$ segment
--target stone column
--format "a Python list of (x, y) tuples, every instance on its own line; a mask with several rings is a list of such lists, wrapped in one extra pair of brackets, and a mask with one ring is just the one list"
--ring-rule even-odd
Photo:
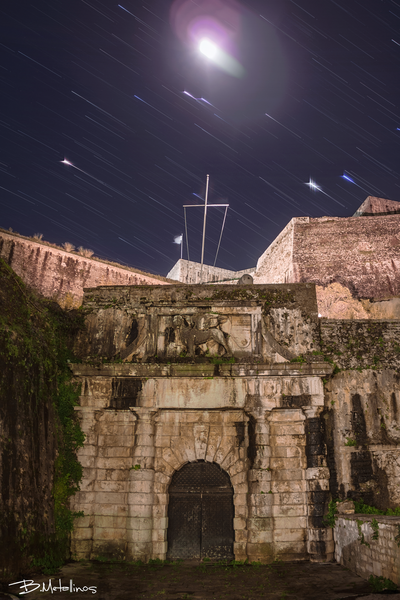
[(154, 491), (154, 463), (155, 449), (154, 445), (155, 429), (154, 418), (159, 409), (140, 407), (130, 408), (137, 418), (136, 429), (136, 437), (133, 458), (133, 463), (129, 478), (128, 501), (127, 536), (127, 554), (130, 559), (148, 561), (152, 554), (152, 542)]
[(264, 409), (248, 412), (249, 420), (249, 436), (248, 457), (250, 461), (250, 468), (248, 474), (249, 486), (247, 527), (248, 531), (247, 554), (249, 561), (271, 562), (273, 555), (272, 502), (271, 485), (269, 423), (265, 420), (266, 415)]
[(326, 465), (326, 452), (324, 442), (324, 435), (323, 422), (320, 415), (323, 409), (320, 405), (312, 407), (303, 407), (303, 411), (306, 417), (305, 427), (306, 433), (306, 455), (307, 459), (306, 480), (308, 516), (308, 536), (307, 549), (312, 562), (324, 562), (333, 560), (334, 554), (333, 530), (323, 524), (323, 518), (329, 498), (329, 470)]

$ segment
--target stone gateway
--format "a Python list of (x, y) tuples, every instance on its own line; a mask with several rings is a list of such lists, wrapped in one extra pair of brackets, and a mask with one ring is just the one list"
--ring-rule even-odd
[(333, 558), (332, 534), (321, 521), (328, 501), (329, 475), (321, 432), (324, 401), (322, 377), (331, 373), (332, 366), (313, 354), (318, 324), (315, 290), (312, 284), (289, 285), (124, 287), (104, 287), (86, 290), (84, 301), (87, 327), (75, 344), (83, 363), (73, 365), (74, 377), (83, 384), (78, 410), (87, 439), (79, 457), (84, 469), (84, 481), (74, 500), (74, 510), (84, 510), (85, 517), (77, 519), (73, 539), (73, 553), (80, 559), (99, 555), (146, 560), (153, 558), (233, 558), (267, 562), (276, 558), (326, 560)]

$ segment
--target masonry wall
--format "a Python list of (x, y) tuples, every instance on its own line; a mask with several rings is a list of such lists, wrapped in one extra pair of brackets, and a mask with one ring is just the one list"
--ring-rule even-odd
[[(206, 365), (191, 365), (191, 376), (187, 377), (187, 365), (175, 365), (172, 378), (166, 370), (163, 377), (154, 365), (105, 365), (101, 367), (74, 365), (74, 374), (82, 383), (82, 394), (78, 411), (87, 439), (78, 454), (85, 474), (80, 490), (73, 499), (73, 509), (85, 511), (85, 517), (77, 519), (73, 535), (72, 552), (78, 558), (93, 558), (100, 555), (146, 560), (153, 558), (165, 559), (167, 550), (168, 508), (168, 487), (173, 474), (188, 462), (203, 460), (217, 463), (229, 474), (234, 490), (234, 553), (237, 560), (259, 560), (267, 563), (276, 558), (287, 560), (330, 560), (333, 555), (332, 534), (323, 526), (322, 519), (328, 498), (329, 470), (325, 467), (319, 420), (323, 402), (321, 375), (327, 368), (323, 363), (303, 367), (287, 364), (263, 370), (263, 376), (256, 382), (251, 370), (241, 368), (235, 377), (208, 377)], [(132, 407), (116, 409), (116, 389), (121, 395), (120, 402)], [(187, 390), (197, 390), (195, 394), (189, 395)]]
[[(258, 260), (254, 277), (254, 283), (287, 283), (292, 281), (293, 273), (293, 239), (295, 224), (299, 219), (293, 218), (261, 256)], [(304, 216), (303, 220), (308, 222), (309, 218)]]
[(82, 301), (84, 288), (102, 285), (168, 285), (168, 281), (161, 277), (153, 276), (111, 265), (101, 261), (87, 258), (10, 234), (0, 231), (0, 257), (4, 259), (29, 287), (41, 295), (55, 300), (64, 308), (75, 308), (81, 305)]
[[(336, 561), (366, 579), (372, 576), (389, 579), (400, 586), (400, 568), (398, 540), (400, 523), (399, 517), (364, 515), (351, 515), (341, 516), (337, 519), (334, 531)], [(371, 526), (371, 521), (375, 518), (379, 526), (378, 539), (373, 539), (374, 531)], [(364, 544), (362, 540), (360, 533), (364, 535)]]
[(340, 283), (349, 289), (354, 297), (381, 300), (400, 295), (400, 237), (399, 233), (400, 215), (341, 218), (323, 218), (311, 219), (307, 222), (296, 221), (294, 227), (293, 258), (293, 282), (313, 282), (323, 287), (335, 281)]
[[(201, 263), (180, 259), (167, 275), (168, 278), (188, 284), (196, 284), (200, 283)], [(230, 270), (203, 264), (202, 277), (203, 283), (221, 282), (225, 280), (239, 279), (243, 274), (250, 274), (256, 269), (254, 268), (247, 269), (240, 271), (234, 271)]]
[(324, 422), (327, 448), (328, 466), (330, 470), (330, 488), (333, 498), (350, 498), (362, 501), (383, 511), (400, 505), (400, 380), (397, 370), (391, 369), (374, 370), (370, 369), (361, 371), (354, 370), (337, 373), (325, 386), (325, 405)]

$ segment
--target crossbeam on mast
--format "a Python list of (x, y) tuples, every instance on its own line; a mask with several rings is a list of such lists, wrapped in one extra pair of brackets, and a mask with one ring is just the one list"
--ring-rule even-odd
[[(206, 186), (205, 201), (205, 205), (183, 205), (185, 217), (185, 229), (186, 227), (186, 208), (197, 207), (204, 207), (203, 235), (202, 238), (201, 264), (200, 275), (200, 283), (202, 283), (203, 262), (204, 256), (205, 236), (206, 224), (207, 208), (212, 207), (225, 207), (225, 213), (219, 241), (216, 255), (214, 263), (214, 267), (216, 261), (222, 237), (223, 230), (226, 218), (227, 209), (229, 206), (229, 204), (208, 204), (208, 197), (209, 175), (207, 174)], [(188, 246), (187, 230), (186, 228), (186, 240)], [(189, 261), (189, 248), (187, 248), (188, 258)]]

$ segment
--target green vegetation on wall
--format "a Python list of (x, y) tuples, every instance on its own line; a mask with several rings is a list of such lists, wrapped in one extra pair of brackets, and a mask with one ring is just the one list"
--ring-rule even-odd
[(82, 474), (81, 466), (76, 457), (76, 450), (83, 445), (84, 437), (74, 412), (79, 394), (78, 386), (72, 382), (68, 364), (74, 360), (71, 349), (73, 334), (84, 325), (82, 311), (64, 312), (57, 304), (36, 297), (4, 261), (0, 259), (0, 430), (2, 434), (0, 438), (0, 537), (2, 541), (0, 552), (0, 575), (8, 577), (32, 566), (40, 567), (48, 572), (62, 564), (68, 554), (69, 536), (72, 529), (74, 516), (69, 507), (69, 499), (78, 490)]

